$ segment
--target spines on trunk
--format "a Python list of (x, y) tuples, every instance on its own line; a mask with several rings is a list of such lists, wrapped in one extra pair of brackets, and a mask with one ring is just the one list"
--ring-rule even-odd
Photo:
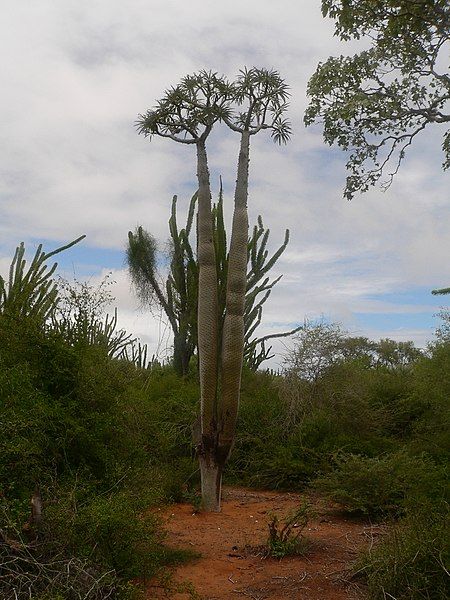
[(232, 447), (238, 410), (243, 359), (244, 337), (244, 316), (247, 275), (248, 216), (247, 209), (249, 162), (249, 132), (244, 131), (241, 136), (241, 142), (238, 163), (238, 171), (235, 194), (235, 199), (228, 267), (225, 320), (223, 329), (222, 352), (221, 379), (222, 386), (219, 416), (219, 459), (225, 461)]
[(217, 342), (218, 338), (218, 300), (217, 275), (212, 222), (210, 184), (205, 142), (200, 139), (197, 143), (197, 173), (199, 186), (198, 197), (198, 261), (199, 265), (198, 306), (198, 336), (201, 407), (202, 452), (215, 445), (217, 414), (217, 386), (218, 352)]

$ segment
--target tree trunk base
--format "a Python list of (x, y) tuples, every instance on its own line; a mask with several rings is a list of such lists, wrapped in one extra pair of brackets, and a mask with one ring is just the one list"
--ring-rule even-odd
[(201, 477), (201, 488), (202, 498), (201, 509), (206, 512), (220, 512), (221, 508), (221, 494), (222, 472), (222, 468), (213, 462), (212, 460), (207, 460), (204, 456), (199, 456), (199, 462)]

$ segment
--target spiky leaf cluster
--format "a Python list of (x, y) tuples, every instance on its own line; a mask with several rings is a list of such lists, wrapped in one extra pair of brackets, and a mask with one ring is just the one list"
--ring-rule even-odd
[(253, 67), (242, 69), (234, 82), (230, 83), (227, 78), (211, 71), (204, 70), (184, 77), (178, 85), (167, 90), (164, 96), (153, 108), (138, 116), (136, 126), (139, 133), (147, 137), (155, 135), (169, 138), (180, 143), (193, 144), (200, 140), (205, 140), (216, 122), (223, 121), (232, 129), (239, 132), (248, 131), (252, 135), (263, 129), (269, 129), (273, 140), (278, 143), (286, 143), (291, 135), (291, 125), (284, 115), (288, 107), (289, 90), (287, 85), (277, 71)]
[[(450, 6), (447, 0), (363, 0), (322, 0), (322, 13), (336, 20), (336, 35), (343, 40), (357, 39), (367, 36), (371, 41), (371, 47), (351, 57), (332, 57), (320, 64), (308, 84), (309, 105), (305, 114), (305, 124), (322, 123), (325, 142), (331, 145), (335, 144), (350, 154), (347, 164), (348, 174), (344, 196), (351, 199), (357, 191), (363, 192), (383, 178), (382, 188), (387, 189), (397, 172), (408, 148), (422, 131), (431, 125), (450, 122), (450, 82), (448, 58), (450, 49)], [(450, 167), (450, 131), (446, 130), (443, 137), (444, 169)]]
[(238, 107), (232, 117), (224, 117), (225, 121), (230, 128), (237, 131), (248, 131), (252, 135), (263, 129), (269, 129), (273, 140), (279, 144), (287, 142), (291, 134), (291, 126), (288, 120), (283, 116), (288, 107), (289, 88), (277, 71), (253, 67), (249, 69), (245, 68), (240, 71), (233, 86), (234, 93), (233, 98)]
[(138, 116), (136, 123), (138, 132), (148, 137), (155, 135), (169, 138), (182, 143), (195, 143), (199, 140), (206, 138), (215, 122), (231, 115), (230, 104), (232, 96), (232, 87), (225, 78), (211, 71), (202, 70), (198, 73), (184, 77), (178, 85), (169, 89), (155, 107)]

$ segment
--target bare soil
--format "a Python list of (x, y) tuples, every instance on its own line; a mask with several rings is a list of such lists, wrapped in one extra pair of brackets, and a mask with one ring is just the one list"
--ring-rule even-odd
[(310, 541), (309, 551), (302, 557), (286, 557), (280, 560), (262, 557), (261, 546), (267, 542), (270, 512), (283, 517), (305, 501), (305, 495), (233, 488), (224, 488), (222, 512), (218, 514), (195, 512), (191, 504), (178, 504), (159, 510), (167, 535), (167, 545), (177, 548), (186, 548), (200, 553), (201, 557), (175, 568), (167, 579), (150, 581), (146, 587), (146, 598), (153, 600), (170, 598), (176, 600), (236, 600), (248, 598), (256, 600), (352, 600), (364, 598), (364, 590), (350, 579), (350, 569), (359, 551), (373, 543), (374, 539), (381, 531), (381, 527), (344, 518), (336, 509), (320, 499), (308, 496), (315, 513), (303, 533)]

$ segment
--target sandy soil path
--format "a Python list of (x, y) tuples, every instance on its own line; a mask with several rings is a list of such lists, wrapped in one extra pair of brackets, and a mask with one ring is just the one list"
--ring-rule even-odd
[(349, 568), (360, 550), (369, 545), (380, 532), (380, 527), (345, 519), (337, 512), (318, 499), (311, 499), (316, 515), (309, 523), (304, 533), (311, 541), (311, 549), (305, 557), (287, 557), (280, 560), (258, 556), (249, 549), (265, 543), (268, 533), (268, 513), (275, 512), (281, 516), (291, 512), (306, 497), (299, 494), (249, 490), (240, 488), (224, 488), (222, 512), (218, 514), (194, 513), (191, 505), (185, 504), (174, 505), (160, 512), (167, 534), (167, 545), (179, 548), (189, 548), (200, 553), (202, 557), (174, 569), (171, 579), (163, 585), (157, 581), (150, 582), (146, 589), (146, 597), (150, 600), (166, 599), (181, 600), (236, 600), (248, 598), (255, 600), (351, 600), (364, 597), (364, 591), (349, 579)]

